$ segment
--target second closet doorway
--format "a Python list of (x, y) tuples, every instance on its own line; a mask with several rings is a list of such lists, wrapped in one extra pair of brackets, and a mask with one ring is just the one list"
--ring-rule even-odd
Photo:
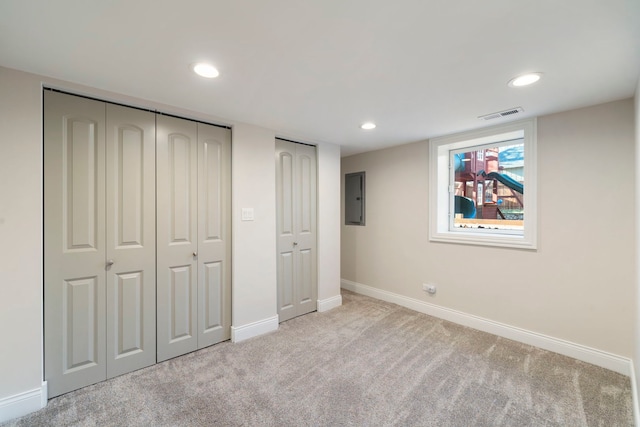
[(278, 313), (280, 322), (317, 310), (317, 255), (316, 251), (317, 231), (316, 209), (317, 195), (316, 148), (312, 146), (276, 139), (277, 252), (277, 265)]

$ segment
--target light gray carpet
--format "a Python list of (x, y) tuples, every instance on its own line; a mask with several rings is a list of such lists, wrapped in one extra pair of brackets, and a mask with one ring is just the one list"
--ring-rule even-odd
[(46, 408), (8, 424), (18, 426), (340, 426), (611, 426), (633, 426), (630, 380), (622, 375), (569, 358), (443, 321), (392, 304), (344, 291), (343, 306), (325, 313), (313, 313), (281, 324), (280, 331), (237, 344), (227, 342), (52, 399)]

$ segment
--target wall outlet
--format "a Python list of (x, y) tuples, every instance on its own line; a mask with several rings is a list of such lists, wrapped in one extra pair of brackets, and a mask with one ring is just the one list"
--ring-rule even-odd
[(422, 287), (423, 291), (424, 291), (432, 295), (434, 295), (435, 294), (437, 289), (435, 285), (431, 284), (423, 283)]

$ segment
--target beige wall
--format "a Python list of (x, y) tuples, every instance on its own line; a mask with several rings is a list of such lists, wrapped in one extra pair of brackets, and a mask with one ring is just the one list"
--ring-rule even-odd
[[(232, 131), (232, 171), (244, 170), (242, 175), (234, 174), (232, 179), (233, 227), (233, 248), (232, 263), (233, 267), (232, 314), (232, 324), (236, 327), (269, 318), (277, 315), (276, 250), (276, 237), (273, 227), (276, 222), (275, 165), (274, 157), (275, 149), (275, 135), (273, 131), (246, 125), (236, 125)], [(238, 221), (239, 215), (234, 215), (243, 208), (254, 208), (254, 221)], [(271, 162), (265, 163), (264, 158), (269, 158)]]
[(340, 166), (340, 146), (324, 144), (318, 151), (318, 199), (323, 201), (323, 206), (318, 211), (318, 297), (320, 301), (334, 298), (340, 294)]
[[(25, 408), (33, 408), (33, 399), (37, 404), (43, 377), (42, 326), (43, 252), (42, 237), (42, 84), (121, 103), (158, 109), (169, 113), (233, 126), (232, 162), (233, 234), (233, 327), (241, 327), (277, 315), (275, 247), (275, 172), (274, 137), (278, 132), (247, 124), (234, 123), (202, 113), (194, 112), (57, 80), (0, 67), (0, 220), (0, 337), (0, 422)], [(338, 270), (340, 229), (337, 220), (339, 205), (339, 180), (340, 150), (336, 144), (319, 144), (318, 184), (319, 188), (318, 217), (323, 236), (318, 243), (318, 270), (327, 272), (318, 281), (318, 294), (323, 298), (339, 297), (340, 287)], [(241, 207), (254, 207), (255, 222), (239, 222)]]
[(32, 77), (25, 74), (11, 71), (0, 67), (0, 301), (0, 335), (2, 339), (0, 354), (0, 398), (40, 388), (42, 381), (42, 250), (42, 169), (41, 86)]
[[(366, 170), (366, 226), (342, 226), (342, 278), (355, 282), (520, 328), (627, 357), (632, 357), (635, 307), (634, 229), (634, 132), (633, 101), (630, 99), (542, 117), (538, 119), (538, 159), (539, 247), (537, 251), (507, 249), (428, 242), (428, 145), (427, 141), (343, 158), (342, 174)], [(423, 282), (435, 283), (438, 287), (437, 295), (431, 298), (420, 289)]]

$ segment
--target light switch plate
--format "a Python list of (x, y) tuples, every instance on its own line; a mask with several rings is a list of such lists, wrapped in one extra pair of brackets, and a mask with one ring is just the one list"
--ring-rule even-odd
[(252, 208), (242, 208), (241, 216), (241, 220), (244, 221), (253, 221), (254, 219), (254, 209)]

